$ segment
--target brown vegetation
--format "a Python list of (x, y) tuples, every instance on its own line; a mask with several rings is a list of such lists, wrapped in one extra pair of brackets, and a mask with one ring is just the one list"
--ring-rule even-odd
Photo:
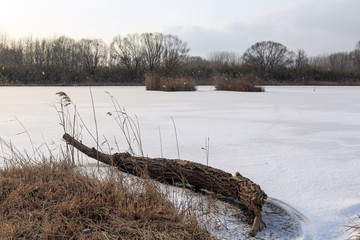
[(153, 72), (149, 72), (145, 74), (145, 80), (146, 90), (170, 91), (196, 91), (196, 85), (195, 81), (189, 78), (181, 77), (164, 77), (157, 73)]
[(256, 82), (256, 77), (252, 74), (242, 75), (238, 75), (234, 77), (230, 77), (225, 75), (218, 74), (213, 77), (214, 84), (216, 88), (216, 90), (239, 91), (250, 92), (263, 92), (264, 88), (263, 87), (255, 86), (254, 82)]
[(113, 173), (103, 181), (96, 176), (79, 172), (74, 166), (66, 162), (41, 162), (43, 163), (11, 164), (0, 170), (0, 230), (0, 239), (200, 239), (213, 239), (200, 228), (194, 217), (178, 212), (170, 201), (161, 192), (153, 181), (138, 179), (133, 183), (121, 175)]

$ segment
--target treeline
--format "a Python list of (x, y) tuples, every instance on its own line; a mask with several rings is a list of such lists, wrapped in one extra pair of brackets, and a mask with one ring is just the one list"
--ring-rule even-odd
[(296, 51), (291, 51), (281, 44), (276, 42), (268, 41), (264, 41), (256, 43), (248, 48), (242, 55), (231, 52), (222, 52), (212, 53), (208, 59), (212, 63), (219, 69), (219, 65), (223, 67), (222, 72), (230, 71), (230, 74), (251, 75), (257, 75), (257, 84), (305, 84), (350, 85), (360, 85), (360, 40), (357, 44), (354, 50), (350, 52), (341, 52), (330, 54), (326, 54), (313, 57), (308, 57), (304, 50), (300, 49)]
[(172, 35), (164, 35), (160, 33), (146, 33), (141, 35), (137, 34), (129, 35), (125, 37), (116, 36), (109, 46), (100, 39), (82, 39), (78, 41), (64, 36), (48, 39), (36, 39), (28, 38), (16, 41), (7, 39), (4, 34), (0, 39), (0, 83), (5, 84), (84, 84), (90, 83), (101, 84), (141, 84), (144, 80), (144, 75), (145, 71), (160, 71), (169, 76), (173, 76), (179, 72), (179, 68), (184, 61), (189, 51), (188, 45), (176, 36)]
[(19, 40), (13, 40), (4, 35), (0, 35), (0, 85), (41, 85), (106, 84), (122, 85), (131, 84), (144, 84), (144, 77), (147, 72), (155, 72), (167, 77), (183, 77), (190, 78), (198, 84), (212, 84), (212, 77), (219, 74), (232, 76), (249, 74), (256, 75), (256, 84), (358, 84), (360, 77), (360, 40), (353, 51), (312, 57), (308, 57), (303, 50), (291, 51), (281, 44), (269, 41), (256, 43), (248, 48), (245, 53), (241, 54), (232, 52), (214, 52), (205, 57), (190, 56), (188, 44), (175, 35), (165, 35), (161, 33), (145, 33), (141, 34), (131, 34), (124, 37), (117, 35), (109, 45), (100, 39), (82, 39), (77, 41), (65, 36), (39, 39), (30, 37)]

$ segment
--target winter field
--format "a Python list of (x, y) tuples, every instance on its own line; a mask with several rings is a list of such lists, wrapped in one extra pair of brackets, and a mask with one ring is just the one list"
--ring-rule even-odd
[[(196, 92), (164, 92), (146, 91), (144, 87), (91, 87), (94, 102), (100, 142), (108, 141), (101, 147), (107, 151), (118, 152), (128, 149), (120, 131), (113, 118), (106, 113), (114, 110), (110, 97), (105, 91), (114, 96), (130, 115), (136, 114), (139, 121), (144, 154), (150, 157), (178, 158), (178, 154), (173, 119), (175, 123), (179, 146), (180, 158), (206, 164), (232, 173), (239, 172), (261, 186), (273, 201), (287, 206), (302, 215), (302, 233), (293, 239), (347, 239), (346, 227), (360, 211), (360, 87), (305, 87), (267, 86), (264, 93), (247, 93), (216, 91), (210, 86), (200, 86)], [(95, 136), (95, 127), (89, 87), (1, 87), (0, 92), (0, 137), (10, 141), (18, 149), (26, 148), (28, 153), (32, 153), (32, 146), (42, 146), (45, 153), (48, 146), (55, 154), (64, 143), (61, 139), (63, 132), (55, 106), (59, 108), (56, 92), (63, 91), (68, 94), (76, 106), (87, 126)], [(83, 142), (90, 146), (96, 146), (84, 128), (82, 134)], [(209, 144), (209, 157), (206, 159), (205, 143)], [(266, 231), (258, 237), (272, 238)], [(3, 152), (0, 156), (0, 165), (3, 161)], [(84, 162), (91, 161), (82, 157)]]

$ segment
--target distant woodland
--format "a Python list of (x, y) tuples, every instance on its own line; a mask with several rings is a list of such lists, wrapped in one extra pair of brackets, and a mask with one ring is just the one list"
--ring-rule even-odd
[(210, 53), (206, 57), (194, 56), (189, 55), (188, 43), (181, 40), (178, 36), (159, 33), (143, 33), (124, 36), (116, 35), (110, 45), (99, 39), (82, 39), (77, 41), (65, 36), (39, 39), (30, 37), (18, 40), (9, 39), (5, 34), (0, 35), (0, 85), (144, 85), (144, 76), (149, 72), (155, 72), (167, 77), (183, 77), (191, 79), (198, 84), (213, 84), (213, 77), (218, 75), (233, 76), (252, 74), (255, 78), (256, 84), (267, 85), (285, 84), (292, 85), (324, 84), (329, 85), (360, 85), (360, 41), (354, 46), (354, 50), (350, 52), (339, 52), (309, 57), (304, 50), (300, 49), (293, 51), (280, 43), (269, 41), (265, 41), (254, 43), (243, 53), (219, 51)]

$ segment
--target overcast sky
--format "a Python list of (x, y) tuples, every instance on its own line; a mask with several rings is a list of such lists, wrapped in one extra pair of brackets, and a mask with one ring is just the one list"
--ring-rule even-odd
[(18, 39), (31, 35), (35, 37), (47, 37), (65, 35), (78, 40), (82, 38), (99, 38), (110, 44), (113, 37), (119, 34), (123, 36), (130, 33), (159, 32), (177, 35), (183, 40), (187, 42), (191, 50), (190, 54), (205, 56), (209, 53), (216, 51), (233, 51), (241, 54), (249, 47), (256, 42), (269, 40), (279, 42), (286, 46), (291, 50), (304, 49), (309, 56), (344, 51), (352, 51), (360, 38), (360, 0), (191, 0), (172, 1), (168, 0), (34, 0), (3, 0), (0, 5), (0, 33), (5, 33), (9, 38)]

